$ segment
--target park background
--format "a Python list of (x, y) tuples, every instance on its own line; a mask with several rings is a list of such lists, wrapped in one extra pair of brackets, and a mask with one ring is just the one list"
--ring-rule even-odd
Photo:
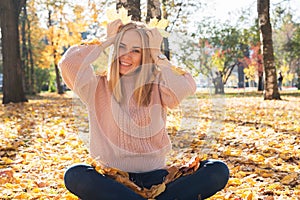
[[(210, 199), (299, 199), (300, 193), (299, 179), (300, 169), (300, 121), (299, 85), (300, 67), (300, 34), (299, 1), (248, 1), (237, 9), (235, 2), (229, 3), (230, 13), (223, 13), (219, 1), (158, 1), (152, 0), (146, 1), (99, 1), (3, 0), (0, 4), (1, 39), (0, 86), (2, 102), (0, 109), (1, 122), (0, 127), (0, 199), (78, 199), (65, 189), (63, 182), (63, 173), (66, 167), (78, 162), (89, 162), (88, 149), (88, 128), (87, 115), (84, 107), (78, 99), (62, 82), (57, 65), (61, 57), (68, 47), (86, 40), (105, 37), (106, 13), (111, 8), (125, 6), (134, 20), (149, 21), (155, 17), (169, 19), (167, 30), (171, 35), (164, 39), (163, 51), (175, 64), (191, 72), (197, 81), (197, 92), (181, 104), (177, 109), (169, 111), (168, 131), (173, 142), (173, 149), (169, 156), (168, 164), (183, 164), (195, 155), (223, 160), (230, 166), (231, 176), (227, 187)], [(104, 71), (109, 60), (107, 51), (94, 63), (95, 71)], [(282, 90), (278, 89), (277, 79), (279, 70), (284, 76)], [(269, 19), (272, 30), (264, 30), (263, 19)], [(273, 42), (265, 44), (264, 39)]]

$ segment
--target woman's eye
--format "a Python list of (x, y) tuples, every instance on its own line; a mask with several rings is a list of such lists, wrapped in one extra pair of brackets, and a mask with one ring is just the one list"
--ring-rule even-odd
[(140, 53), (140, 50), (136, 49), (132, 50), (133, 53)]

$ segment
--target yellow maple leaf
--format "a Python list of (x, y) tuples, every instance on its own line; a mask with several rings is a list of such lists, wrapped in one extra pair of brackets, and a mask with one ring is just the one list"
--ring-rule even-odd
[(163, 18), (160, 20), (159, 20), (156, 27), (162, 29), (164, 29), (168, 26), (169, 22), (167, 19)]
[(117, 11), (115, 10), (117, 9), (109, 8), (111, 9), (107, 9), (106, 15), (108, 20), (111, 21), (113, 21), (117, 19), (118, 15)]
[(157, 23), (158, 25), (158, 20), (155, 16), (154, 18), (150, 19), (150, 21), (148, 25), (149, 28), (153, 28), (156, 27)]
[(155, 17), (151, 19), (150, 20), (150, 21), (147, 26), (149, 28), (157, 28), (159, 32), (160, 32), (163, 37), (169, 37), (169, 33), (165, 31), (165, 28), (168, 26), (169, 22), (168, 20), (163, 18), (160, 20), (159, 20)]
[[(129, 23), (131, 20), (131, 16), (132, 15), (128, 16), (128, 10), (123, 7), (122, 7), (117, 11), (116, 9), (112, 8), (107, 10), (106, 14), (108, 21), (109, 22), (119, 19), (121, 19), (122, 23), (125, 24)], [(108, 23), (104, 21), (102, 24), (106, 24)]]

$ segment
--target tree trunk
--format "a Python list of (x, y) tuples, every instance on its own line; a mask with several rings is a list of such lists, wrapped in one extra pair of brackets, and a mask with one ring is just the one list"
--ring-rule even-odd
[(274, 59), (273, 49), (272, 34), (272, 28), (271, 26), (269, 13), (270, 1), (268, 0), (258, 0), (257, 3), (257, 7), (259, 22), (259, 24), (261, 35), (263, 58), (264, 69), (265, 75), (264, 99), (267, 100), (276, 99), (280, 99), (280, 96), (277, 83), (277, 77)]
[(263, 72), (259, 72), (258, 75), (258, 91), (263, 91), (264, 89), (263, 76)]
[(160, 9), (161, 5), (160, 0), (147, 0), (147, 11), (146, 22), (149, 22), (150, 20), (151, 19), (156, 17), (156, 18), (160, 20), (161, 18), (161, 7)]
[[(55, 69), (56, 79), (56, 86), (58, 94), (62, 94), (64, 93), (63, 88), (61, 83), (62, 83), (61, 79), (60, 78), (60, 73), (58, 68), (58, 64), (56, 63), (57, 53), (56, 49), (53, 47), (56, 47), (57, 46), (54, 41), (54, 29), (52, 29), (52, 38), (50, 38), (50, 42), (53, 50), (52, 54), (53, 56), (53, 64)], [(52, 26), (52, 13), (49, 9), (48, 14), (48, 27), (51, 28)]]
[(224, 87), (224, 85), (221, 81), (220, 84), (216, 85), (215, 86), (215, 94), (225, 94)]
[(24, 90), (22, 82), (22, 73), (20, 51), (18, 21), (19, 14), (22, 6), (26, 5), (26, 1), (14, 0), (1, 0), (0, 7), (0, 18), (1, 24), (2, 44), (3, 66), (3, 99), (2, 103), (5, 104), (12, 102), (15, 103), (22, 102), (26, 102), (27, 100), (25, 96)]
[(240, 62), (238, 64), (238, 88), (244, 88), (245, 86), (245, 78), (244, 67), (245, 69), (244, 63)]
[[(160, 20), (162, 17), (161, 1), (159, 0), (147, 0), (147, 12), (146, 21), (147, 23), (151, 20), (150, 19), (157, 17), (156, 18)], [(170, 59), (170, 55), (169, 42), (168, 38), (163, 38), (162, 51), (167, 58)], [(167, 18), (167, 14), (165, 10), (164, 11), (164, 18)], [(167, 2), (164, 1), (162, 1), (163, 5), (163, 8), (165, 5), (163, 4)]]
[(224, 88), (224, 84), (222, 80), (223, 79), (223, 75), (219, 72), (216, 72), (214, 79), (213, 77), (213, 82), (215, 89), (215, 94), (223, 94), (225, 93)]
[(21, 48), (21, 60), (22, 66), (23, 80), (23, 84), (25, 91), (26, 94), (31, 94), (30, 89), (29, 69), (28, 64), (28, 51), (26, 43), (27, 39), (26, 34), (26, 29), (27, 15), (26, 6), (25, 6), (21, 15), (20, 21), (21, 31), (21, 41), (22, 39)]
[(166, 54), (166, 56), (170, 61), (170, 55), (169, 42), (168, 38), (163, 38), (163, 52), (165, 56)]
[(28, 35), (27, 40), (28, 46), (29, 62), (28, 61), (30, 68), (30, 83), (31, 85), (30, 84), (32, 94), (35, 94), (36, 92), (35, 83), (34, 66), (33, 54), (32, 50), (31, 37), (31, 29), (30, 22), (27, 17), (28, 31)]
[(134, 21), (141, 21), (141, 11), (140, 6), (141, 8), (140, 0), (118, 0), (117, 5), (116, 3), (117, 9), (118, 9), (122, 7), (126, 8), (128, 11), (128, 15), (129, 15), (133, 16), (130, 18)]

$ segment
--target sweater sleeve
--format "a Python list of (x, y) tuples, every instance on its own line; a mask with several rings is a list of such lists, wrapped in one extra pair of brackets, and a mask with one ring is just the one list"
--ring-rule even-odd
[(158, 61), (161, 62), (158, 66), (159, 66), (161, 70), (159, 83), (160, 93), (163, 105), (167, 107), (172, 108), (176, 107), (182, 100), (190, 95), (194, 94), (196, 90), (196, 84), (194, 79), (191, 74), (177, 67), (173, 66), (172, 65), (169, 61), (165, 60), (163, 61)]
[(59, 63), (59, 68), (60, 68), (63, 80), (69, 88), (75, 92), (85, 104), (88, 104), (93, 97), (97, 86), (97, 79), (92, 66), (91, 67), (91, 63), (95, 61), (99, 56), (101, 52), (101, 47), (98, 45), (76, 45), (69, 48), (63, 56)]

